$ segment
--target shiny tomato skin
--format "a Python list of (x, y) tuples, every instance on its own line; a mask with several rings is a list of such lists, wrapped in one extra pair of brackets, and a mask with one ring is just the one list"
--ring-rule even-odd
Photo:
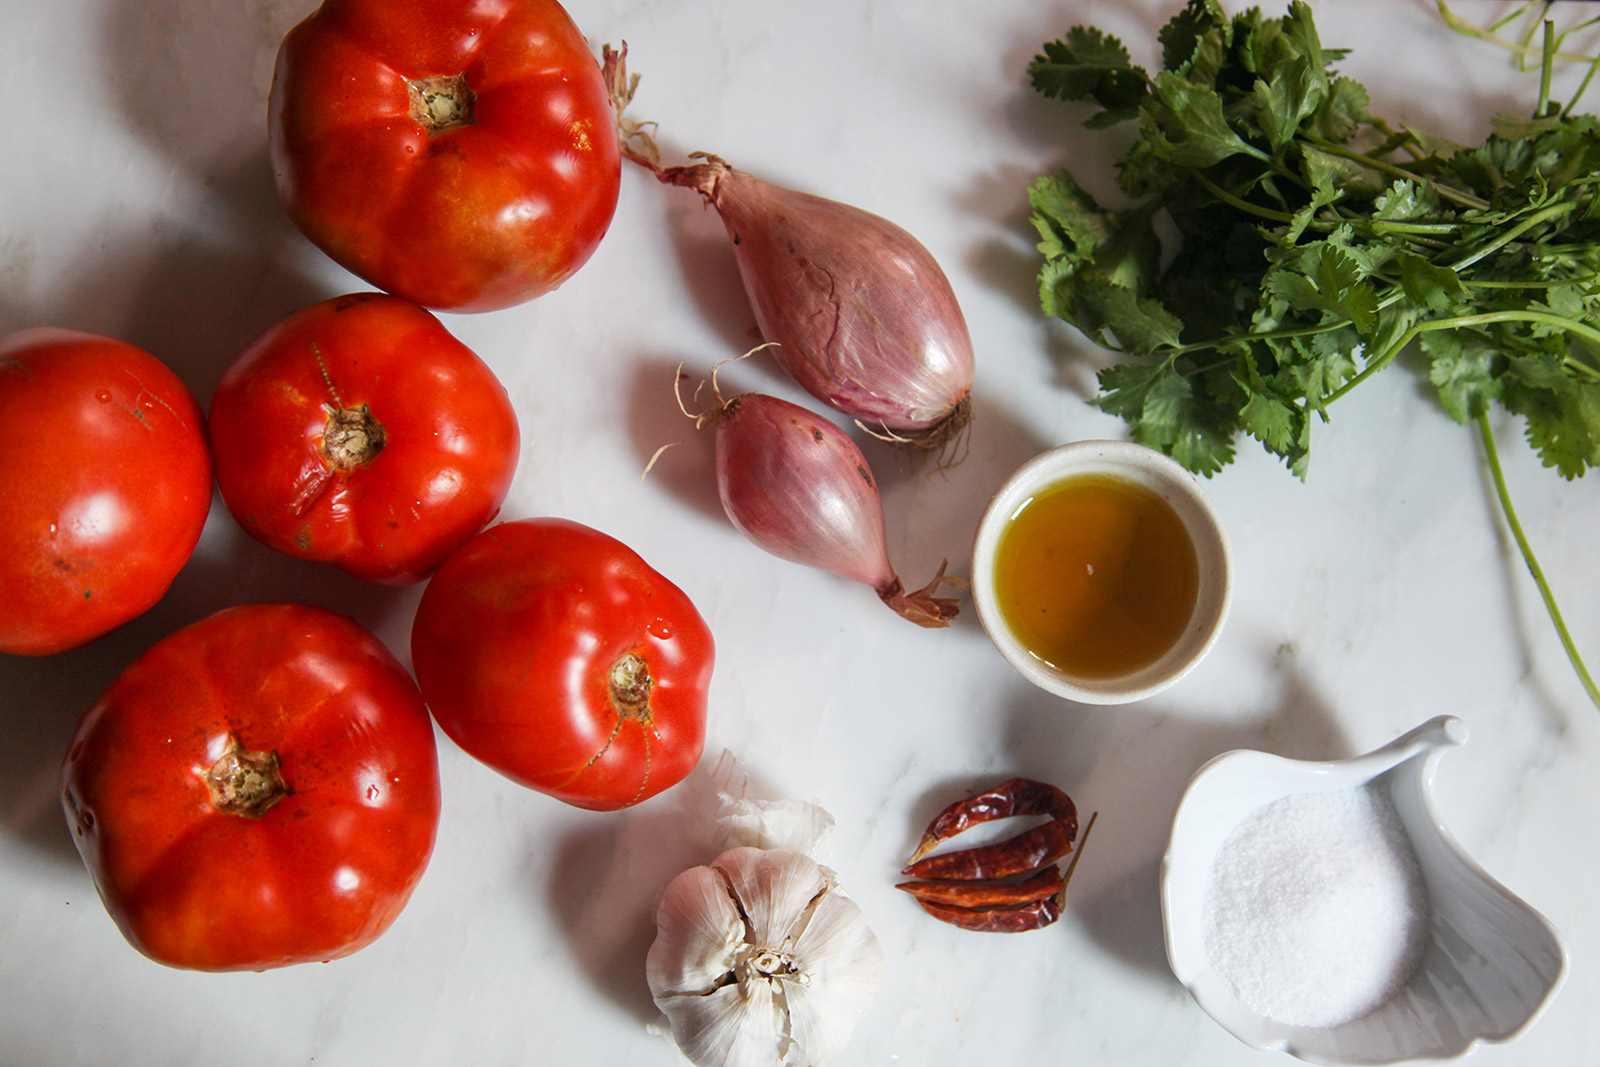
[[(620, 185), (620, 156), (612, 107), (598, 62), (566, 12), (555, 0), (329, 0), (288, 34), (280, 48), (270, 100), (270, 147), (279, 196), (296, 225), (334, 260), (378, 288), (435, 309), (474, 313), (518, 304), (553, 289), (587, 261), (611, 224)], [(432, 132), (413, 112), (414, 87), (461, 75), (472, 98), (470, 123)]]
[[(634, 805), (681, 781), (698, 762), (704, 743), (707, 697), (715, 656), (711, 632), (687, 596), (618, 540), (576, 522), (547, 518), (517, 520), (490, 527), (452, 556), (434, 575), (416, 611), (411, 640), (413, 666), (423, 695), (441, 728), (464, 750), (519, 783), (581, 808), (610, 811)], [(630, 714), (612, 697), (611, 671), (621, 663), (645, 664), (650, 682), (647, 707)]]
[(202, 412), (182, 380), (153, 355), (124, 341), (77, 331), (39, 327), (0, 338), (0, 605), (0, 652), (42, 656), (82, 645), (146, 611), (164, 595), (199, 541), (211, 503), (211, 473)]
[[(319, 608), (289, 604), (252, 604), (225, 609), (164, 638), (128, 667), (83, 716), (63, 770), (63, 804), (71, 832), (108, 911), (132, 946), (163, 965), (207, 971), (259, 970), (342, 957), (366, 945), (392, 925), (423, 874), (433, 846), (440, 812), (439, 776), (432, 725), (411, 677), (384, 645), (354, 621)], [(205, 776), (234, 741), (251, 752), (275, 752), (289, 793), (257, 816), (218, 811)]]
[[(211, 400), (212, 450), (218, 486), (231, 515), (255, 538), (286, 555), (332, 563), (358, 577), (389, 585), (415, 584), (495, 517), (513, 479), (521, 446), (518, 423), (510, 398), (490, 368), (422, 307), (394, 297), (369, 292), (327, 300), (291, 314), (250, 346), (226, 371)], [(372, 443), (371, 424), (379, 426), (383, 444), (371, 457), (347, 466), (330, 455), (330, 420), (338, 411), (371, 421), (357, 441)]]

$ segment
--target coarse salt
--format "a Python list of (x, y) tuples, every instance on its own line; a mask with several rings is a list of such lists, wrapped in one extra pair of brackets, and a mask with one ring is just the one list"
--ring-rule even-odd
[(1426, 942), (1428, 915), (1426, 890), (1412, 848), (1388, 796), (1371, 786), (1290, 795), (1257, 810), (1232, 832), (1219, 850), (1205, 895), (1205, 949), (1212, 964), (1246, 1006), (1264, 1017), (1293, 1026), (1330, 1027), (1366, 1015), (1404, 986), (1417, 965)]

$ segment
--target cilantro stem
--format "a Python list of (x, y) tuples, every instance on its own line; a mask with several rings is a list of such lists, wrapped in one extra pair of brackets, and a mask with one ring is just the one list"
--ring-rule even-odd
[(1440, 196), (1463, 206), (1488, 211), (1492, 206), (1489, 202), (1474, 195), (1422, 176), (1395, 163), (1375, 158), (1355, 150), (1318, 138), (1307, 137), (1307, 141), (1323, 152), (1359, 163), (1378, 171), (1434, 188)]
[(1293, 221), (1293, 215), (1255, 204), (1221, 187), (1207, 177), (1197, 169), (1192, 175), (1193, 179), (1216, 198), (1239, 210), (1273, 222), (1288, 223)]
[[(1453, 12), (1445, 0), (1436, 0), (1436, 7), (1447, 25), (1458, 33), (1490, 43), (1512, 52), (1524, 69), (1529, 58), (1540, 53), (1542, 49), (1529, 43), (1535, 30), (1530, 29), (1520, 42), (1508, 39), (1497, 31), (1538, 5), (1534, 3), (1523, 5), (1502, 20), (1487, 28), (1476, 25)], [(1585, 54), (1556, 51), (1554, 58), (1559, 60), (1588, 62), (1593, 58)]]
[(1295, 339), (1345, 329), (1349, 324), (1349, 319), (1340, 319), (1313, 326), (1287, 328), (1269, 331), (1234, 333), (1203, 341), (1198, 341), (1161, 350), (1169, 363), (1182, 356), (1196, 352), (1217, 349), (1224, 345), (1242, 342), (1248, 343)]
[[(1354, 376), (1323, 398), (1323, 405), (1331, 404), (1390, 363), (1406, 346), (1423, 333), (1503, 322), (1531, 322), (1552, 325), (1600, 344), (1600, 330), (1564, 316), (1532, 309), (1511, 309), (1420, 322), (1413, 325)], [(1595, 375), (1592, 369), (1569, 358), (1564, 361), (1567, 365)]]
[(1542, 24), (1544, 33), (1543, 38), (1540, 73), (1540, 84), (1535, 116), (1542, 117), (1548, 113), (1554, 57), (1559, 42), (1554, 31), (1554, 22), (1546, 17)]
[(1600, 279), (1600, 273), (1591, 273), (1582, 276), (1557, 278), (1501, 280), (1463, 279), (1462, 284), (1467, 287), (1490, 290), (1527, 290), (1548, 289), (1571, 285), (1589, 285)]
[(1493, 240), (1475, 250), (1469, 255), (1447, 265), (1457, 271), (1474, 264), (1510, 244), (1529, 230), (1556, 216), (1569, 213), (1581, 205), (1576, 201), (1563, 201), (1543, 207), (1508, 229), (1498, 233)]
[(1596, 707), (1600, 709), (1600, 688), (1589, 673), (1565, 623), (1550, 587), (1516, 515), (1503, 474), (1487, 413), (1483, 411), (1477, 415), (1476, 420), (1500, 506), (1525, 563), (1539, 590), (1548, 614), (1556, 630), (1565, 651), (1587, 695)]

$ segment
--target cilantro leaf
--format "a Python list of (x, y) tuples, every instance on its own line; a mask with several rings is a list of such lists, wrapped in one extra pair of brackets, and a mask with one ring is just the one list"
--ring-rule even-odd
[(1406, 250), (1395, 258), (1400, 270), (1401, 288), (1413, 303), (1426, 306), (1434, 311), (1445, 311), (1457, 300), (1467, 294), (1466, 290), (1457, 272), (1449, 267), (1432, 263)]
[(1370, 100), (1366, 87), (1352, 78), (1340, 76), (1331, 79), (1320, 105), (1307, 124), (1307, 132), (1318, 140), (1339, 144), (1349, 141), (1372, 119), (1369, 112)]
[(1241, 409), (1241, 422), (1245, 431), (1263, 443), (1268, 450), (1278, 454), (1287, 454), (1297, 437), (1297, 425), (1301, 418), (1300, 412), (1290, 404), (1263, 392), (1252, 391), (1247, 402)]
[(1291, 143), (1299, 132), (1302, 122), (1320, 108), (1326, 93), (1326, 78), (1316, 76), (1322, 73), (1319, 67), (1314, 73), (1308, 61), (1302, 57), (1276, 67), (1269, 80), (1259, 79), (1254, 83), (1252, 95), (1257, 108), (1256, 121), (1266, 136), (1273, 150), (1277, 151)]
[(1077, 306), (1080, 316), (1091, 322), (1096, 329), (1111, 329), (1126, 352), (1136, 355), (1147, 355), (1165, 347), (1179, 346), (1183, 323), (1158, 300), (1140, 297), (1129, 288), (1104, 279), (1086, 277), (1081, 280), (1077, 290)]
[(1163, 72), (1155, 78), (1153, 95), (1145, 102), (1141, 114), (1146, 133), (1158, 158), (1184, 167), (1204, 169), (1238, 153), (1259, 153), (1239, 137), (1228, 124), (1221, 97), (1209, 87), (1192, 83), (1169, 72)]
[(1046, 43), (1041, 54), (1035, 57), (1028, 69), (1032, 86), (1046, 96), (1062, 100), (1092, 99), (1119, 118), (1133, 118), (1147, 90), (1148, 77), (1143, 69), (1131, 63), (1127, 50), (1118, 39), (1092, 27), (1079, 26), (1070, 30), (1064, 39)]
[(1582, 476), (1589, 467), (1600, 466), (1600, 383), (1572, 383), (1563, 390), (1533, 390), (1524, 388), (1516, 376), (1505, 380), (1504, 397), (1508, 408), (1525, 416), (1527, 421), (1526, 434), (1529, 444), (1536, 450), (1545, 466), (1552, 467), (1569, 480)]
[[(1187, 74), (1193, 71), (1199, 58), (1203, 43), (1210, 42), (1210, 48), (1220, 52), (1231, 43), (1232, 23), (1217, 0), (1190, 0), (1157, 34), (1163, 49), (1163, 62), (1166, 70)], [(1220, 53), (1215, 62), (1220, 64)]]
[(1432, 331), (1422, 336), (1420, 347), (1429, 360), (1429, 378), (1437, 389), (1442, 404), (1449, 415), (1459, 423), (1467, 423), (1486, 410), (1499, 391), (1493, 371), (1495, 349), (1479, 340), (1468, 344), (1468, 338), (1455, 332)]
[(1345, 250), (1323, 241), (1310, 247), (1299, 258), (1299, 270), (1279, 269), (1268, 274), (1262, 286), (1266, 291), (1302, 308), (1349, 319), (1359, 334), (1370, 335), (1377, 324), (1378, 298), (1371, 285), (1366, 282), (1357, 261)]

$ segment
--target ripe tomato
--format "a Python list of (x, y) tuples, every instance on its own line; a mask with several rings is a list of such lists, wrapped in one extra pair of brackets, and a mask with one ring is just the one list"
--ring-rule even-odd
[(432, 722), (408, 673), (377, 639), (353, 621), (319, 608), (281, 604), (232, 606), (159, 641), (120, 675), (81, 720), (64, 765), (63, 803), (74, 840), (112, 917), (133, 947), (166, 965), (209, 971), (257, 970), (342, 957), (370, 943), (393, 923), (424, 872), (434, 842), (441, 805)]
[(120, 340), (61, 329), (32, 329), (0, 339), (0, 605), (0, 652), (41, 655), (77, 647), (143, 613), (159, 600), (193, 552), (211, 504), (211, 470), (205, 442), (203, 414), (182, 381), (153, 355)]
[(529, 519), (495, 525), (477, 536), (439, 568), (420, 601), (411, 633), (413, 665), (424, 697), (440, 726), (462, 749), (518, 782), (579, 807), (610, 811), (633, 805), (679, 782), (696, 764), (703, 749), (707, 693), (715, 655), (711, 633), (688, 598), (621, 542), (596, 530), (561, 519)]
[(378, 294), (358, 294), (321, 302), (287, 317), (250, 346), (225, 373), (211, 401), (212, 452), (222, 499), (241, 527), (263, 543), (290, 556), (333, 563), (351, 574), (388, 585), (417, 582), (496, 515), (513, 478), (519, 453), (519, 431), (512, 403), (491, 370), (427, 311), (405, 300)]
[(554, 288), (586, 262), (611, 223), (620, 184), (620, 157), (612, 107), (598, 62), (564, 9), (554, 0), (329, 0), (286, 36), (279, 53), (270, 102), (271, 152), (279, 195), (299, 229), (336, 261), (379, 288), (427, 306), (456, 311), (484, 311), (520, 303)]

